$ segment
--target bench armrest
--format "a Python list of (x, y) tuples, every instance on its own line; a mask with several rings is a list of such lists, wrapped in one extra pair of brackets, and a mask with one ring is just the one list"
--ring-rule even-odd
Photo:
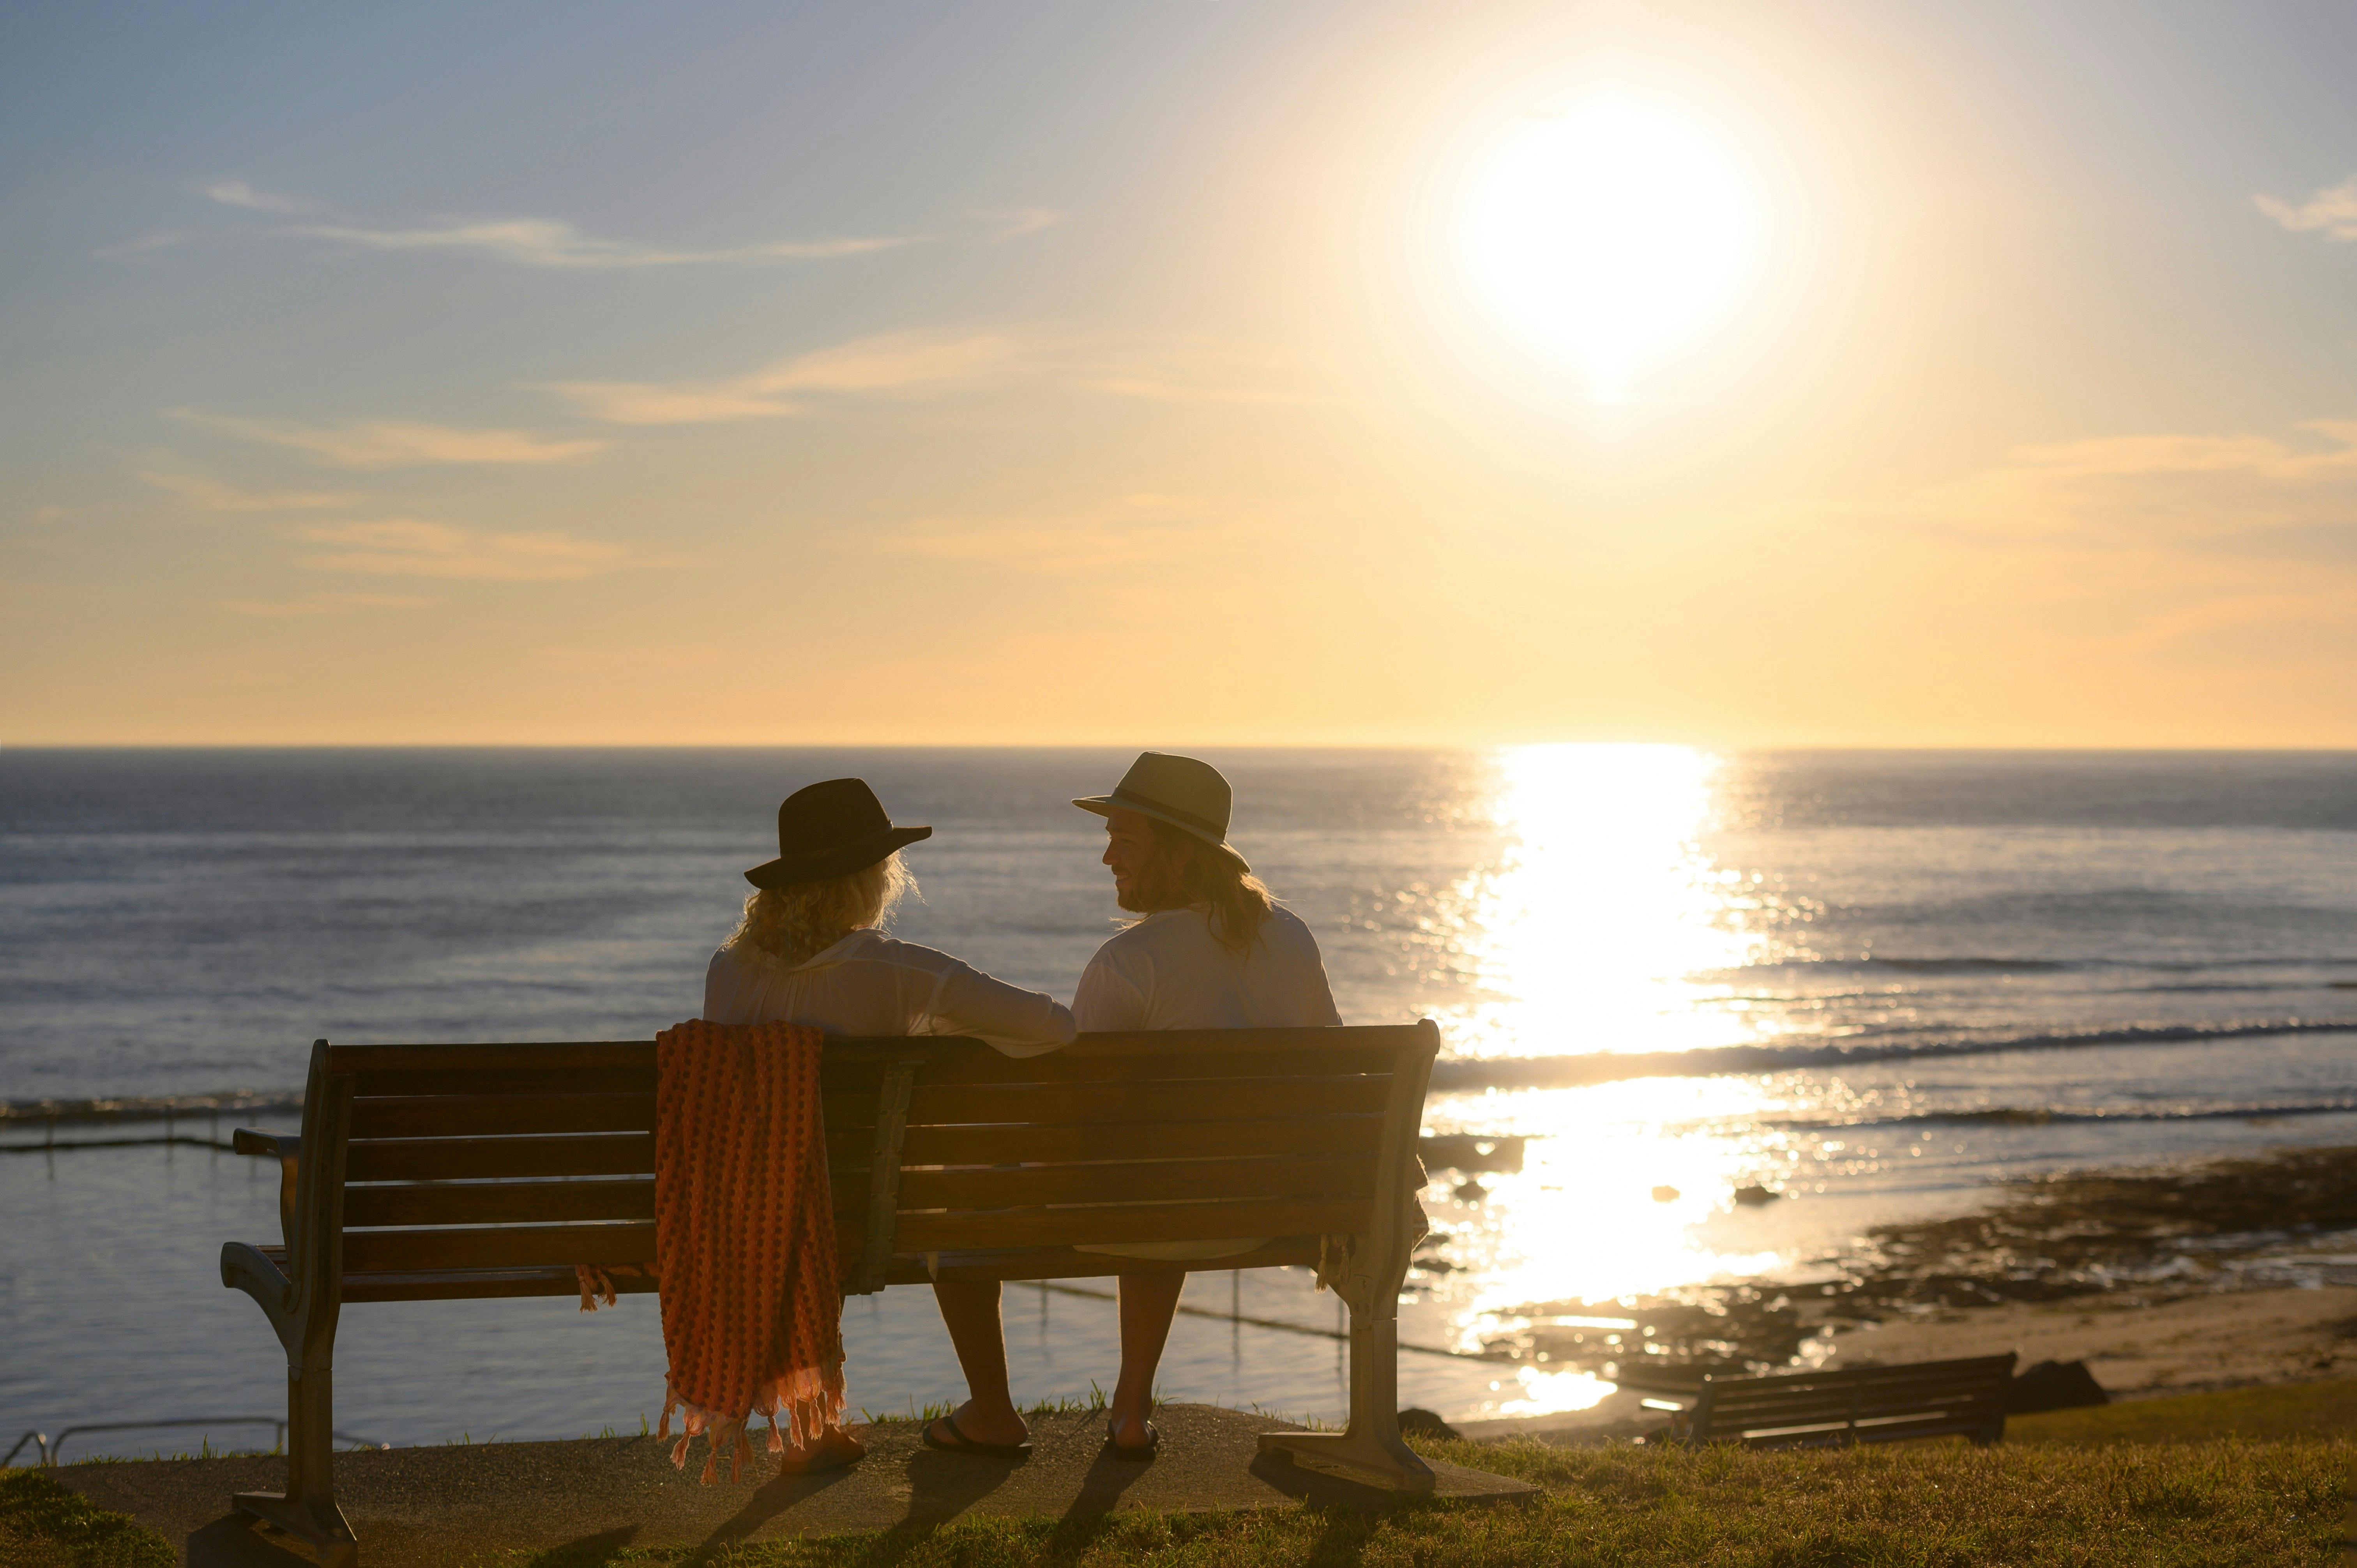
[(270, 1133), (241, 1127), (232, 1132), (232, 1147), (236, 1154), (277, 1159), (281, 1165), (280, 1213), (283, 1242), (292, 1262), (296, 1230), (296, 1208), (301, 1140), (298, 1135)]
[(232, 1145), (234, 1152), (241, 1155), (292, 1160), (299, 1155), (300, 1135), (271, 1133), (245, 1128), (233, 1130)]

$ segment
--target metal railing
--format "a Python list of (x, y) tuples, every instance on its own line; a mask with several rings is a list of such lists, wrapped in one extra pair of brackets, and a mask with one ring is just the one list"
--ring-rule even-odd
[[(245, 1425), (269, 1425), (274, 1428), (274, 1453), (283, 1447), (287, 1422), (284, 1416), (254, 1417), (185, 1418), (181, 1419), (89, 1423), (79, 1423), (63, 1429), (53, 1438), (38, 1430), (27, 1430), (0, 1459), (0, 1468), (9, 1466), (28, 1443), (36, 1446), (41, 1466), (55, 1466), (67, 1439), (79, 1434), (137, 1430)], [(331, 1441), (373, 1449), (389, 1449), (391, 1445), (339, 1431), (331, 1431)]]

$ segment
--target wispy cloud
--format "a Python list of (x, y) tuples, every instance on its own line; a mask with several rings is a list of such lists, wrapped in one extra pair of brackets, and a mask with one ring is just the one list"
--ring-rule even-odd
[(988, 237), (994, 243), (1030, 235), (1058, 225), (1063, 221), (1063, 215), (1052, 209), (1034, 207), (985, 211), (975, 215), (993, 227)]
[(200, 474), (163, 469), (142, 471), (138, 477), (147, 484), (178, 496), (202, 510), (230, 512), (262, 512), (326, 509), (350, 505), (354, 498), (347, 494), (322, 492), (261, 492), (246, 490)]
[(2100, 547), (2226, 552), (2254, 557), (2357, 562), (2357, 419), (2309, 421), (2297, 427), (2313, 438), (2299, 443), (2262, 435), (2152, 435), (2035, 446), (2017, 449), (2001, 464), (1927, 497), (1929, 514), (1945, 531), (1978, 539)]
[(170, 411), (176, 418), (244, 440), (301, 451), (331, 467), (366, 470), (431, 465), (525, 465), (556, 463), (585, 457), (601, 450), (605, 443), (593, 439), (557, 440), (511, 429), (475, 429), (393, 421), (360, 422), (338, 426), (312, 426), (287, 421), (214, 414), (189, 409)]
[(1171, 403), (1255, 404), (1300, 404), (1318, 401), (1318, 395), (1304, 385), (1297, 366), (1280, 356), (1244, 345), (1196, 337), (1156, 337), (1099, 343), (1076, 353), (1072, 378), (1081, 388), (1110, 395)]
[(539, 218), (447, 219), (405, 225), (367, 221), (332, 214), (300, 198), (260, 190), (239, 179), (223, 179), (199, 187), (201, 193), (217, 203), (244, 210), (306, 219), (275, 230), (277, 233), (365, 251), (468, 254), (522, 266), (567, 269), (612, 269), (768, 263), (842, 257), (901, 247), (935, 238), (923, 234), (772, 241), (709, 248), (668, 247), (605, 239), (584, 233), (567, 221)]
[(237, 614), (269, 618), (292, 618), (337, 614), (355, 610), (412, 609), (429, 607), (437, 602), (432, 598), (411, 596), (323, 593), (285, 602), (246, 599), (221, 601), (217, 607)]
[(584, 648), (552, 647), (540, 650), (533, 656), (533, 663), (540, 668), (559, 674), (594, 676), (605, 680), (643, 679), (718, 670), (731, 662), (731, 655), (722, 647), (706, 644), (660, 644), (645, 646)]
[(931, 236), (853, 237), (813, 241), (782, 241), (702, 250), (668, 249), (603, 240), (583, 234), (566, 222), (535, 219), (514, 219), (400, 229), (368, 228), (346, 224), (306, 224), (289, 232), (373, 251), (466, 252), (522, 265), (553, 268), (600, 269), (771, 263), (856, 255), (919, 242)]
[(175, 230), (154, 231), (131, 240), (100, 248), (91, 253), (95, 258), (104, 260), (124, 260), (146, 256), (187, 244), (196, 237), (192, 231)]
[(1245, 521), (1226, 504), (1175, 497), (1137, 494), (1092, 512), (1050, 519), (941, 517), (921, 520), (877, 542), (889, 553), (961, 564), (994, 564), (1043, 575), (1070, 575), (1200, 557), (1231, 548), (1243, 533)]
[(419, 520), (399, 519), (304, 527), (296, 536), (310, 544), (331, 547), (304, 559), (302, 564), (317, 570), (381, 575), (512, 582), (577, 580), (632, 564), (630, 551), (621, 544), (581, 539), (563, 532), (495, 532)]
[(2254, 199), (2259, 209), (2287, 229), (2296, 231), (2319, 231), (2331, 241), (2357, 242), (2357, 176), (2352, 176), (2338, 185), (2318, 190), (2304, 201), (2296, 205), (2265, 194)]
[(926, 396), (1002, 383), (1022, 370), (1029, 347), (1017, 336), (1003, 333), (953, 334), (913, 332), (872, 337), (779, 360), (761, 370), (725, 380), (664, 382), (573, 381), (547, 386), (593, 419), (625, 424), (678, 424), (785, 416), (810, 412), (813, 396)]
[(217, 203), (244, 209), (290, 215), (306, 210), (310, 206), (298, 198), (259, 190), (242, 179), (225, 178), (201, 185), (198, 188), (200, 193)]
[(826, 397), (875, 396), (922, 397), (1002, 387), (1026, 378), (1105, 395), (1177, 403), (1296, 404), (1318, 401), (1290, 362), (1247, 347), (1189, 338), (1110, 338), (1011, 328), (972, 332), (917, 331), (873, 336), (779, 360), (752, 372), (718, 379), (664, 381), (576, 381), (545, 384), (580, 413), (606, 423), (627, 424), (704, 424), (810, 413)]

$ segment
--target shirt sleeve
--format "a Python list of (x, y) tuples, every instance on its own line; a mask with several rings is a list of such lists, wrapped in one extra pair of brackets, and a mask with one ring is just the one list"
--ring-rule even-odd
[(1305, 1025), (1311, 1026), (1339, 1026), (1341, 1023), (1322, 961), (1322, 954), (1312, 933), (1303, 925), (1300, 936), (1307, 950), (1308, 972), (1305, 977)]
[(744, 1022), (735, 1015), (741, 987), (726, 948), (716, 951), (707, 967), (701, 1019), (713, 1023), (732, 1024)]
[(1073, 1014), (1049, 995), (1016, 987), (985, 974), (956, 960), (945, 960), (938, 973), (926, 1011), (932, 1032), (974, 1036), (1008, 1057), (1020, 1058), (1045, 1054), (1070, 1043), (1075, 1031)]
[(1077, 1027), (1085, 1032), (1140, 1031), (1148, 1027), (1146, 997), (1135, 982), (1122, 972), (1110, 954), (1110, 943), (1093, 957), (1076, 988), (1072, 1008)]

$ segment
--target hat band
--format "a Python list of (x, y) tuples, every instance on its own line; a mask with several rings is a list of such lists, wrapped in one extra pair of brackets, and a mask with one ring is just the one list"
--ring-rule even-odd
[(1211, 836), (1214, 842), (1225, 842), (1226, 825), (1159, 800), (1155, 800), (1117, 787), (1109, 798), (1111, 803), (1137, 807), (1158, 813)]

